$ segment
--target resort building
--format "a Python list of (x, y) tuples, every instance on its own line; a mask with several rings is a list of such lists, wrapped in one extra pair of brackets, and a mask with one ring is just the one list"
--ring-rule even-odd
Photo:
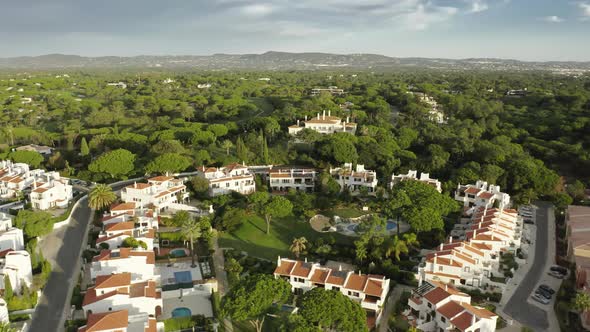
[[(590, 207), (584, 206), (578, 206), (570, 205), (567, 209), (565, 218), (566, 224), (567, 254), (567, 260), (571, 263), (575, 263), (575, 272), (576, 286), (578, 291), (586, 293), (590, 295)], [(586, 330), (590, 329), (590, 311), (584, 311), (580, 316), (582, 325)]]
[(455, 200), (462, 202), (466, 208), (475, 206), (489, 208), (495, 207), (504, 208), (510, 207), (510, 196), (506, 193), (500, 192), (500, 186), (489, 184), (483, 180), (478, 180), (475, 185), (471, 184), (465, 185), (458, 184), (455, 194)]
[(170, 176), (158, 176), (148, 179), (148, 183), (135, 183), (126, 187), (121, 190), (121, 199), (126, 203), (135, 203), (134, 208), (152, 208), (154, 211), (159, 212), (167, 210), (181, 204), (189, 198), (189, 194), (186, 190), (186, 187), (181, 179), (176, 179)]
[(35, 144), (28, 144), (30, 145), (21, 146), (16, 148), (17, 151), (33, 151), (38, 153), (42, 155), (51, 155), (53, 151), (52, 147), (47, 146), (43, 146)]
[(162, 303), (161, 292), (156, 289), (156, 282), (151, 280), (132, 282), (131, 273), (117, 273), (115, 274), (103, 275), (96, 278), (95, 286), (88, 289), (85, 294), (82, 305), (85, 315), (121, 310), (127, 310), (131, 315), (140, 314), (147, 314), (156, 317), (160, 316), (162, 309)]
[(339, 184), (342, 190), (348, 190), (353, 193), (359, 192), (366, 189), (369, 194), (375, 192), (378, 183), (376, 171), (366, 170), (362, 164), (357, 164), (354, 169), (352, 163), (345, 163), (343, 167), (335, 168), (330, 168), (329, 173)]
[(37, 177), (44, 173), (44, 171), (38, 169), (30, 170), (29, 165), (22, 163), (14, 163), (9, 160), (2, 160), (0, 163), (0, 198), (7, 199), (16, 197), (24, 190), (31, 186)]
[(279, 192), (285, 192), (291, 189), (298, 191), (313, 192), (316, 184), (316, 179), (318, 175), (318, 171), (313, 168), (298, 167), (290, 166), (280, 166), (278, 167), (271, 167), (268, 173), (268, 180), (272, 191)]
[(287, 259), (278, 258), (277, 263), (277, 267), (274, 272), (275, 278), (282, 278), (290, 282), (292, 290), (295, 294), (301, 294), (317, 287), (338, 291), (359, 303), (363, 309), (367, 311), (367, 322), (370, 329), (380, 323), (382, 316), (382, 311), (390, 285), (390, 280), (381, 275), (365, 275), (340, 268), (334, 269), (316, 263)]
[(407, 174), (397, 174), (399, 175), (392, 174), (391, 179), (390, 187), (391, 189), (397, 184), (405, 180), (414, 180), (418, 181), (423, 182), (432, 186), (437, 189), (438, 192), (442, 193), (441, 182), (436, 179), (432, 179), (429, 177), (429, 173), (421, 173), (418, 178), (416, 170), (409, 170)]
[(307, 115), (304, 121), (297, 120), (297, 123), (288, 127), (288, 131), (290, 135), (295, 135), (304, 129), (309, 129), (322, 134), (331, 134), (340, 132), (349, 133), (354, 135), (357, 129), (357, 123), (351, 123), (348, 116), (345, 121), (338, 117), (331, 116), (331, 111), (328, 111), (327, 117), (325, 111), (323, 111), (323, 115), (317, 114), (317, 116), (308, 120)]
[(407, 92), (417, 97), (420, 102), (426, 105), (430, 108), (429, 113), (429, 119), (434, 122), (441, 124), (446, 123), (443, 111), (441, 106), (437, 102), (434, 98), (424, 93), (418, 92)]
[(346, 94), (344, 90), (339, 88), (336, 86), (330, 86), (327, 88), (315, 88), (311, 89), (310, 95), (313, 96), (317, 96), (321, 94), (322, 93), (327, 93), (338, 96)]
[(132, 332), (156, 332), (164, 330), (163, 322), (158, 323), (154, 317), (145, 313), (130, 315), (128, 310), (109, 311), (100, 313), (92, 313), (87, 315), (87, 320), (86, 324), (78, 329), (78, 332)]
[(472, 305), (470, 296), (461, 292), (452, 285), (438, 282), (426, 282), (413, 291), (408, 303), (411, 311), (407, 314), (408, 322), (420, 331), (429, 332), (450, 331), (473, 332), (494, 332), (496, 329), (496, 324), (498, 317), (496, 314), (484, 308)]
[(59, 172), (46, 172), (33, 182), (33, 187), (30, 196), (32, 207), (39, 210), (46, 210), (54, 208), (66, 208), (73, 198), (73, 188), (69, 183), (69, 179), (60, 176)]
[(11, 216), (0, 212), (0, 252), (10, 249), (13, 250), (24, 250), (24, 242), (23, 233), (22, 229), (17, 228), (13, 227), (12, 222)]
[(465, 225), (465, 229), (462, 239), (456, 240), (450, 237), (448, 243), (440, 245), (433, 253), (427, 254), (423, 262), (418, 269), (417, 278), (420, 284), (424, 281), (438, 281), (457, 285), (473, 287), (483, 287), (490, 283), (494, 273), (499, 274), (500, 254), (514, 252), (520, 247), (522, 231), (522, 220), (515, 210), (504, 210), (479, 208)]
[(137, 224), (133, 221), (125, 221), (127, 222), (112, 223), (105, 225), (103, 230), (99, 235), (96, 241), (97, 247), (104, 247), (106, 244), (106, 249), (112, 249), (119, 248), (127, 238), (131, 237), (146, 244), (146, 249), (150, 250), (155, 248), (155, 244), (154, 242), (156, 231), (154, 228), (147, 227)]
[(5, 281), (7, 277), (15, 294), (20, 294), (21, 290), (24, 285), (30, 287), (32, 283), (32, 269), (30, 256), (28, 252), (24, 250), (17, 250), (7, 249), (0, 252), (0, 290), (5, 290)]
[(6, 301), (2, 298), (0, 298), (0, 323), (9, 323), (9, 318), (8, 307)]
[(120, 249), (102, 250), (99, 255), (94, 257), (91, 264), (91, 277), (93, 280), (100, 276), (110, 275), (116, 273), (122, 273), (126, 272), (131, 273), (132, 280), (149, 280), (154, 278), (155, 272), (155, 254), (152, 250), (148, 250), (125, 248)]
[(246, 196), (256, 191), (255, 184), (254, 175), (245, 164), (234, 163), (221, 168), (213, 167), (207, 167), (203, 166), (198, 169), (197, 176), (203, 177), (209, 181), (209, 196), (216, 196), (237, 192)]

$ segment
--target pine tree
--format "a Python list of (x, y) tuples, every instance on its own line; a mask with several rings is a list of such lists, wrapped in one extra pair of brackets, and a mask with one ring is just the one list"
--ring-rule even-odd
[(265, 137), (263, 137), (262, 155), (263, 161), (265, 165), (268, 165), (270, 163), (269, 160), (269, 155), (267, 141)]
[(4, 279), (4, 298), (7, 302), (11, 300), (13, 296), (13, 291), (12, 286), (10, 280), (8, 276), (5, 276)]
[(239, 160), (239, 161), (243, 162), (247, 162), (248, 160), (248, 155), (249, 153), (248, 149), (241, 138), (239, 136), (236, 142), (236, 153)]
[(80, 154), (81, 156), (85, 156), (89, 155), (89, 147), (87, 142), (85, 138), (86, 137), (82, 137), (80, 150)]

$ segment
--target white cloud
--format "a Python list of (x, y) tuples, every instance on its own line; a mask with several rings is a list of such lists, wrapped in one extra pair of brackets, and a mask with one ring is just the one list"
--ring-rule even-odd
[(487, 3), (482, 0), (471, 0), (470, 3), (470, 7), (469, 12), (473, 13), (477, 13), (485, 11), (489, 9), (489, 7)]
[(546, 21), (544, 22), (555, 23), (560, 23), (564, 21), (564, 19), (558, 16), (553, 15), (551, 16), (542, 17), (541, 20)]
[(449, 7), (433, 6), (429, 4), (419, 4), (414, 10), (397, 16), (394, 20), (398, 20), (403, 24), (402, 28), (409, 30), (419, 31), (428, 29), (431, 25), (447, 21), (457, 14), (458, 9), (454, 7)]
[(590, 18), (590, 3), (584, 2), (580, 2), (579, 4), (578, 2), (578, 7), (581, 9), (582, 13), (581, 13), (584, 17), (589, 18)]
[(249, 4), (251, 5), (247, 5), (240, 8), (240, 11), (244, 14), (248, 16), (265, 16), (273, 12), (274, 8), (272, 5), (266, 4)]

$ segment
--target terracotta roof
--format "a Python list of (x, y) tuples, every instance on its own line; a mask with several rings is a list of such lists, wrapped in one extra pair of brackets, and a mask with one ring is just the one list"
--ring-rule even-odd
[(463, 313), (456, 317), (450, 321), (455, 327), (462, 331), (464, 331), (470, 327), (471, 325), (472, 319), (472, 315), (467, 312), (463, 312)]
[(144, 332), (157, 332), (157, 323), (156, 319), (150, 317), (149, 319), (148, 317), (148, 326), (146, 327), (145, 328)]
[(152, 184), (146, 183), (137, 183), (130, 185), (125, 188), (133, 189), (137, 189), (140, 190), (148, 188), (152, 186)]
[(297, 261), (297, 262), (291, 273), (291, 275), (300, 277), (304, 277), (307, 278), (309, 275), (311, 271), (312, 263), (306, 262)]
[(433, 272), (425, 271), (426, 274), (437, 276), (454, 279), (460, 279), (460, 276), (451, 274), (437, 272)]
[(471, 187), (467, 188), (464, 192), (467, 194), (476, 194), (480, 192), (480, 189), (478, 189), (475, 187)]
[(471, 246), (475, 247), (482, 250), (491, 250), (492, 248), (492, 247), (486, 244), (482, 243), (471, 243)]
[(110, 224), (105, 226), (105, 231), (112, 231), (129, 230), (134, 229), (135, 225), (136, 224), (132, 221), (128, 221), (130, 222), (122, 222)]
[(101, 301), (101, 300), (109, 298), (116, 295), (124, 294), (128, 294), (127, 288), (121, 288), (101, 294), (97, 294), (97, 290), (93, 287), (88, 289), (85, 294), (82, 305), (84, 306)]
[(430, 303), (435, 304), (436, 304), (452, 295), (440, 287), (438, 287), (434, 289), (425, 294), (424, 296)]
[[(99, 255), (95, 256), (92, 261), (104, 261), (118, 259), (123, 259), (128, 258), (131, 256), (146, 256), (146, 264), (155, 264), (155, 255), (153, 251), (145, 251), (133, 250), (130, 248), (121, 248), (117, 250), (102, 250)], [(111, 253), (113, 253), (117, 251), (119, 255), (115, 257), (111, 257)]]
[(467, 303), (461, 303), (462, 306), (471, 313), (475, 315), (476, 317), (489, 319), (498, 315), (484, 308), (475, 307)]
[(125, 232), (114, 234), (116, 235), (109, 236), (105, 236), (97, 238), (96, 243), (97, 244), (103, 243), (104, 242), (118, 237), (127, 236), (132, 236), (132, 233), (129, 231), (125, 231)]
[(381, 296), (383, 292), (383, 281), (381, 280), (376, 280), (372, 278), (368, 278), (364, 291), (365, 294), (373, 296), (381, 297)]
[(0, 251), (0, 258), (2, 258), (6, 256), (6, 254), (8, 254), (10, 252), (15, 251), (12, 249), (7, 249)]
[(135, 202), (130, 202), (126, 203), (122, 203), (111, 207), (111, 211), (121, 211), (134, 210), (136, 206)]
[(487, 192), (481, 192), (478, 196), (478, 197), (488, 200), (493, 197), (494, 197), (494, 194), (491, 193), (486, 191)]
[(454, 301), (449, 301), (449, 302), (438, 308), (437, 309), (438, 312), (445, 317), (449, 319), (453, 318), (454, 317), (460, 313), (464, 311), (464, 308), (458, 303)]
[(106, 216), (102, 217), (101, 221), (104, 223), (104, 222), (117, 218), (124, 216), (126, 216), (128, 215), (124, 213), (120, 213), (122, 214), (118, 214), (113, 216)]
[(141, 282), (132, 284), (130, 286), (129, 296), (132, 298), (137, 297), (143, 297), (158, 298), (158, 294), (156, 291), (156, 286), (155, 282), (150, 280), (150, 281)]
[(78, 332), (95, 332), (109, 330), (126, 329), (128, 326), (128, 310), (119, 310), (121, 311), (105, 312), (106, 313), (89, 314), (88, 316), (86, 325), (78, 329)]
[(331, 270), (327, 269), (317, 268), (319, 269), (315, 269), (315, 270), (311, 277), (311, 282), (324, 284), (326, 281), (326, 280), (330, 273), (330, 271)]
[[(437, 256), (436, 260), (436, 264), (443, 265), (458, 267), (462, 267), (463, 265), (462, 263), (455, 260), (452, 260), (448, 258)], [(434, 263), (434, 256), (433, 258), (428, 260), (428, 262)]]
[(42, 193), (48, 190), (49, 190), (49, 188), (41, 187), (34, 189), (33, 192), (38, 193)]
[(332, 270), (326, 281), (326, 283), (332, 284), (334, 285), (343, 286), (346, 280), (346, 278), (348, 274), (348, 272), (344, 271), (338, 271)]
[(277, 267), (274, 272), (276, 274), (287, 276), (289, 276), (295, 264), (295, 262), (293, 261), (289, 261), (281, 260), (280, 266), (277, 266)]
[(161, 182), (168, 181), (174, 179), (174, 177), (168, 176), (155, 176), (157, 177), (149, 178), (148, 181)]
[(98, 276), (96, 277), (95, 288), (106, 288), (119, 287), (128, 286), (131, 282), (131, 273), (119, 273), (117, 274)]
[(359, 275), (355, 273), (351, 273), (347, 281), (345, 288), (353, 290), (361, 291), (362, 292), (364, 290), (367, 279), (367, 275)]

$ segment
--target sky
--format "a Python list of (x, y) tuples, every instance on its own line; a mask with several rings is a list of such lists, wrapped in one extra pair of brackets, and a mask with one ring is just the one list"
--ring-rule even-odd
[(90, 56), (116, 55), (121, 56), (148, 55), (208, 55), (218, 53), (263, 53), (267, 51), (348, 53), (374, 53), (397, 57), (463, 58), (480, 57), (543, 61), (557, 60), (590, 61), (590, 0), (318, 0), (0, 0), (0, 57), (57, 53)]

